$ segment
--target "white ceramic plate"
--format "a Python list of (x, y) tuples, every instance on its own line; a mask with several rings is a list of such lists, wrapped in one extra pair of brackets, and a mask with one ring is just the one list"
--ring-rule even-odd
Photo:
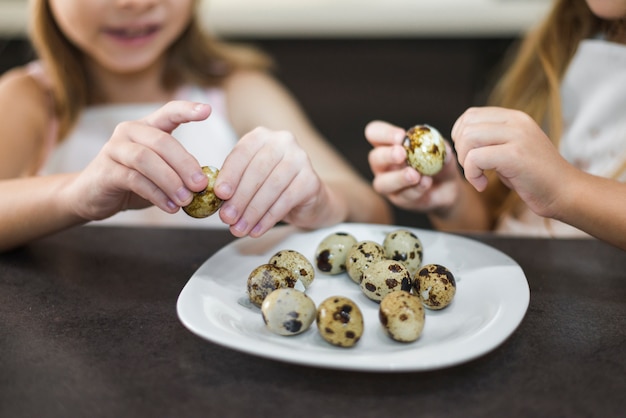
[[(524, 317), (529, 303), (530, 291), (523, 271), (515, 261), (498, 250), (468, 238), (432, 231), (404, 227), (346, 223), (311, 232), (303, 232), (290, 226), (278, 227), (258, 239), (243, 238), (233, 242), (209, 258), (194, 274), (181, 292), (177, 304), (178, 315), (183, 324), (194, 333), (212, 342), (244, 352), (281, 361), (318, 367), (367, 371), (423, 371), (453, 366), (476, 358), (494, 349), (513, 333)], [(341, 231), (353, 234), (358, 241), (371, 240), (382, 243), (386, 234), (397, 229), (409, 229), (421, 239), (424, 249), (424, 264), (435, 263), (448, 267), (456, 277), (457, 291), (452, 304), (440, 311), (427, 311), (422, 337), (411, 343), (395, 342), (385, 335), (378, 319), (378, 304), (368, 299), (346, 273), (332, 277), (316, 271), (315, 280), (306, 293), (318, 304), (327, 297), (337, 295), (350, 297), (363, 311), (365, 330), (361, 339), (353, 348), (338, 348), (324, 341), (319, 334), (315, 323), (303, 334), (286, 337), (271, 333), (265, 326), (259, 309), (247, 302), (246, 286), (249, 273), (257, 266), (266, 263), (273, 254), (282, 249), (298, 250), (315, 265), (315, 249), (324, 237), (333, 232)]]

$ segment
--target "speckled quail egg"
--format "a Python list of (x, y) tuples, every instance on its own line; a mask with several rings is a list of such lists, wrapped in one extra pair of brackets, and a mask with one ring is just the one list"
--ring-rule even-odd
[(404, 342), (411, 342), (416, 340), (421, 336), (425, 322), (425, 311), (421, 301), (417, 296), (405, 291), (395, 291), (384, 297), (380, 304), (379, 311), (379, 320), (386, 334), (395, 341)]
[(356, 303), (347, 297), (339, 296), (331, 296), (320, 303), (318, 307), (316, 320), (318, 329), (321, 336), (324, 340), (333, 345), (341, 347), (353, 347), (360, 339), (364, 330), (364, 322), (362, 312)]
[(261, 307), (262, 317), (268, 329), (274, 333), (280, 335), (287, 336), (299, 334), (307, 330), (315, 320), (317, 311), (315, 304), (312, 299), (303, 292), (292, 288), (281, 288), (273, 291), (264, 299)]
[(296, 279), (300, 280), (306, 289), (308, 289), (314, 280), (315, 272), (312, 263), (301, 253), (294, 250), (280, 250), (270, 258), (269, 263), (277, 266), (286, 268), (292, 272)]
[(214, 189), (215, 182), (219, 173), (219, 169), (209, 166), (203, 166), (202, 170), (208, 179), (207, 187), (202, 191), (194, 193), (191, 203), (183, 208), (184, 212), (195, 218), (205, 218), (215, 213), (222, 205), (223, 201), (215, 195), (213, 188)]
[(340, 274), (346, 271), (346, 263), (347, 253), (356, 242), (357, 244), (357, 239), (351, 234), (344, 232), (335, 232), (325, 237), (318, 245), (315, 255), (317, 268), (322, 272), (332, 275)]
[(379, 302), (388, 294), (395, 291), (402, 290), (410, 292), (412, 285), (411, 275), (409, 271), (402, 262), (393, 260), (385, 259), (373, 263), (364, 271), (360, 286), (364, 294), (370, 299)]
[(447, 268), (438, 264), (427, 264), (420, 269), (414, 278), (413, 285), (413, 291), (415, 295), (419, 296), (425, 307), (435, 310), (443, 309), (451, 303), (456, 293), (456, 281), (451, 271)]
[(442, 169), (446, 154), (446, 149), (444, 140), (438, 130), (428, 125), (416, 125), (407, 131), (403, 144), (407, 154), (407, 163), (421, 173), (428, 176), (436, 175)]
[(294, 288), (298, 282), (293, 273), (285, 268), (269, 264), (263, 264), (255, 268), (250, 274), (247, 281), (247, 291), (250, 301), (256, 306), (261, 307), (263, 300), (273, 291), (280, 288)]
[(402, 262), (407, 268), (413, 277), (420, 267), (423, 259), (423, 247), (420, 239), (412, 232), (408, 230), (399, 229), (391, 232), (386, 235), (383, 244), (385, 251), (386, 257), (390, 259)]
[(364, 271), (368, 269), (370, 265), (377, 261), (385, 259), (385, 251), (382, 245), (374, 241), (368, 240), (355, 243), (348, 252), (346, 260), (346, 267), (348, 275), (355, 283), (359, 284), (362, 279)]

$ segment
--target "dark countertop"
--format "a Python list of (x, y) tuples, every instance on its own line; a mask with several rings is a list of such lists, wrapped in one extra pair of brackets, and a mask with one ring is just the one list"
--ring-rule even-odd
[(488, 417), (618, 417), (626, 411), (626, 253), (594, 240), (509, 239), (483, 235), (471, 236), (510, 255), (521, 265), (530, 283), (531, 299), (527, 315), (515, 333), (497, 349), (472, 362), (444, 370), (416, 373), (367, 373), (327, 370), (281, 363), (230, 350), (196, 337), (181, 324), (176, 313), (176, 299), (189, 278), (210, 255), (233, 239), (226, 231), (81, 227), (44, 239), (0, 257), (0, 417), (105, 417), (230, 416), (402, 417), (407, 416)]

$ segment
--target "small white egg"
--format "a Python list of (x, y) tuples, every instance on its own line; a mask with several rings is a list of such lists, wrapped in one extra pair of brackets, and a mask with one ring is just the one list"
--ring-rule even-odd
[(315, 273), (312, 263), (301, 253), (294, 250), (280, 250), (270, 258), (269, 263), (289, 270), (294, 274), (295, 278), (301, 281), (306, 289), (308, 289), (312, 283), (315, 277)]
[(254, 269), (250, 274), (247, 281), (247, 290), (248, 296), (251, 302), (258, 307), (261, 307), (263, 300), (273, 291), (280, 288), (294, 288), (299, 282), (292, 272), (285, 268), (270, 264), (262, 264)]
[(364, 271), (368, 269), (374, 262), (386, 259), (385, 258), (385, 251), (382, 245), (374, 241), (368, 240), (358, 242), (352, 246), (348, 253), (346, 260), (346, 267), (348, 275), (355, 283), (359, 284), (362, 280)]
[(407, 131), (403, 144), (407, 154), (407, 163), (421, 173), (428, 176), (432, 176), (438, 173), (443, 167), (446, 154), (445, 142), (438, 130), (431, 126), (427, 125), (416, 125)]
[(341, 296), (331, 296), (323, 301), (318, 307), (316, 320), (318, 329), (321, 336), (324, 340), (333, 345), (346, 348), (353, 347), (360, 339), (364, 331), (364, 322), (362, 312), (356, 303), (347, 297)]
[(317, 268), (322, 272), (327, 274), (334, 275), (342, 273), (346, 271), (346, 262), (347, 254), (350, 249), (357, 241), (353, 235), (345, 232), (335, 232), (325, 237), (318, 245), (315, 255)]
[(411, 342), (416, 340), (421, 336), (425, 322), (425, 311), (419, 298), (411, 293), (404, 291), (396, 291), (388, 294), (381, 302), (379, 309), (379, 320), (386, 334), (395, 341), (404, 342)]
[(360, 286), (364, 294), (370, 299), (379, 303), (386, 295), (395, 291), (402, 290), (409, 292), (412, 286), (412, 280), (411, 275), (407, 268), (399, 261), (385, 259), (372, 263), (368, 269), (364, 271)]
[(421, 266), (423, 258), (423, 246), (420, 239), (412, 231), (401, 229), (390, 232), (386, 236), (383, 243), (385, 251), (386, 257), (390, 259), (402, 262), (408, 269), (411, 275), (414, 276)]
[(287, 336), (299, 334), (307, 330), (315, 320), (317, 311), (315, 304), (312, 299), (303, 292), (295, 289), (287, 288), (281, 288), (273, 291), (264, 299), (261, 307), (262, 317), (268, 329), (274, 333), (280, 335)]
[(440, 310), (450, 305), (456, 293), (456, 281), (451, 271), (447, 268), (438, 264), (427, 264), (420, 269), (414, 278), (413, 285), (413, 293), (420, 298), (425, 307), (434, 310)]

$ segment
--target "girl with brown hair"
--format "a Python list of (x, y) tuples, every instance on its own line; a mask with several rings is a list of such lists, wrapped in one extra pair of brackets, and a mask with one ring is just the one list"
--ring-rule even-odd
[(494, 230), (498, 233), (547, 237), (598, 237), (626, 250), (626, 0), (557, 0), (544, 22), (525, 38), (512, 64), (494, 89), (489, 106), (468, 109), (456, 122), (451, 133), (457, 158), (464, 171), (459, 171), (451, 149), (443, 170), (434, 177), (423, 176), (405, 165), (401, 144), (404, 130), (384, 122), (374, 121), (366, 127), (366, 138), (374, 147), (369, 156), (370, 165), (375, 175), (374, 188), (400, 207), (427, 213), (434, 226), (443, 230), (464, 231)]
[[(31, 0), (31, 37), (39, 60), (27, 66), (8, 71), (0, 80), (0, 250), (11, 248), (42, 236), (91, 221), (117, 224), (228, 227), (235, 236), (260, 236), (280, 220), (305, 228), (322, 227), (343, 221), (390, 222), (391, 214), (385, 202), (314, 129), (293, 97), (269, 75), (270, 61), (256, 50), (217, 41), (203, 31), (196, 17), (197, 0)], [(208, 183), (200, 165), (211, 165), (221, 169), (214, 192), (225, 201), (218, 215), (199, 221), (183, 214), (180, 208), (190, 203), (193, 193), (204, 189)]]

